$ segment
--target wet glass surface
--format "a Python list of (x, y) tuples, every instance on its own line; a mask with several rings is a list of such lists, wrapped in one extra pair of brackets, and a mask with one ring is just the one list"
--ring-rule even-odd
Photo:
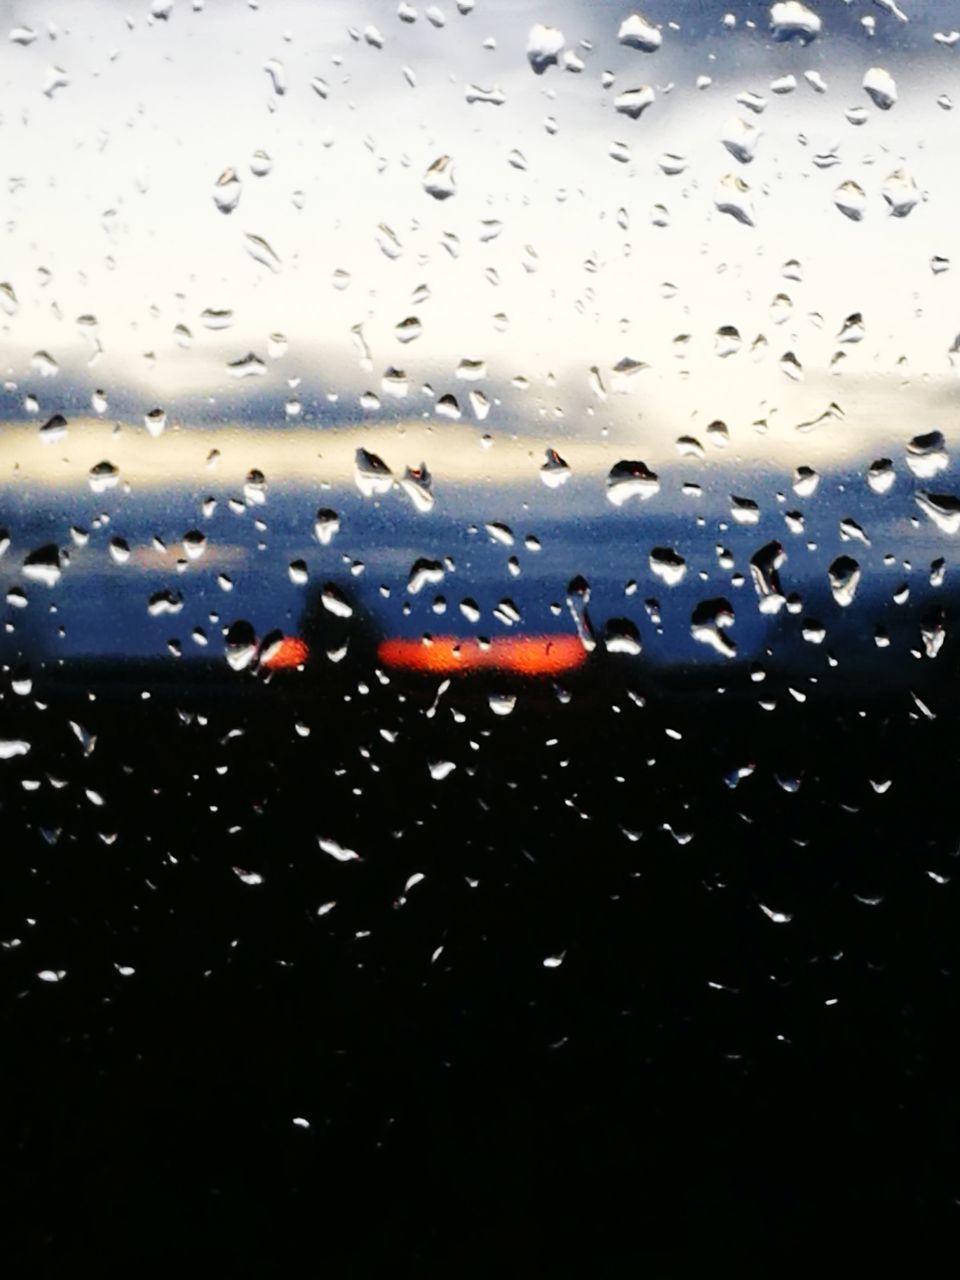
[(956, 1008), (957, 533), (953, 105), (960, 7), (930, 3), (533, 3), (521, 0), (136, 1), (23, 2), (7, 19), (0, 55), (5, 212), (0, 240), (0, 799), (4, 1150), (16, 1275), (71, 1257), (128, 1258), (162, 1220), (172, 1257), (191, 1247), (258, 1273), (285, 1263), (308, 1241), (335, 1267), (472, 1260), (482, 1248), (536, 1261), (581, 1244), (595, 1265), (691, 1248), (690, 1232), (953, 1217), (960, 1199), (951, 1022)]

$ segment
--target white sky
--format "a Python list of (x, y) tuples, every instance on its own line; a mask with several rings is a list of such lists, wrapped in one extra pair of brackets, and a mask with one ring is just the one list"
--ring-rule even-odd
[[(0, 232), (0, 280), (12, 284), (21, 306), (0, 325), (2, 375), (40, 397), (40, 422), (55, 411), (62, 378), (38, 379), (29, 358), (39, 348), (110, 395), (127, 388), (176, 414), (176, 395), (237, 390), (224, 365), (252, 350), (265, 358), (269, 333), (288, 336), (289, 350), (253, 388), (275, 390), (278, 422), (293, 377), (349, 398), (378, 385), (389, 365), (466, 398), (453, 373), (461, 357), (483, 358), (496, 385), (523, 374), (532, 386), (510, 406), (532, 436), (582, 454), (598, 472), (631, 450), (653, 460), (672, 456), (674, 438), (722, 417), (732, 428), (731, 462), (754, 465), (865, 456), (937, 425), (950, 437), (956, 410), (947, 350), (960, 326), (956, 305), (957, 116), (936, 105), (940, 93), (960, 94), (955, 51), (932, 42), (954, 6), (915, 6), (909, 33), (875, 5), (876, 38), (839, 39), (823, 2), (824, 32), (810, 47), (772, 44), (762, 31), (722, 31), (718, 4), (708, 40), (665, 27), (662, 49), (651, 56), (618, 45), (615, 33), (628, 5), (479, 0), (468, 17), (441, 0), (446, 26), (399, 22), (393, 0), (299, 2), (209, 0), (203, 13), (178, 0), (168, 22), (149, 21), (149, 0), (0, 5), (8, 27), (23, 23), (39, 32), (32, 46), (0, 43), (4, 215)], [(527, 34), (534, 21), (556, 22), (587, 64), (579, 76), (554, 68), (537, 78), (525, 60)], [(611, 366), (626, 355), (649, 363), (631, 395), (597, 403), (587, 389), (587, 370), (597, 364), (609, 387)], [(712, 207), (717, 182), (732, 172), (750, 183), (757, 226), (745, 227)], [(907, 218), (890, 218), (879, 190), (890, 173), (905, 164), (924, 197)], [(733, 114), (764, 130), (755, 162), (741, 166), (718, 141)], [(859, 84), (874, 64), (895, 74), (900, 98), (889, 113), (875, 109)], [(421, 188), (422, 173), (442, 153), (456, 163), (457, 194), (439, 203)], [(828, 371), (844, 317), (862, 311), (867, 332), (836, 377)], [(859, 182), (869, 197), (865, 219), (856, 224), (835, 210), (831, 193), (845, 178)], [(637, 122), (613, 112), (617, 91), (654, 85), (658, 100)], [(244, 182), (239, 207), (226, 217), (212, 203), (213, 182), (230, 165)], [(473, 475), (473, 455), (450, 443), (426, 459), (436, 473), (442, 456), (461, 481)], [(245, 252), (245, 234), (264, 236), (283, 262), (274, 275)], [(91, 370), (76, 318), (96, 315), (103, 354)], [(834, 399), (847, 419), (800, 438), (794, 425), (819, 414)], [(745, 347), (724, 362), (713, 354), (714, 331), (736, 324)], [(199, 320), (205, 307), (233, 309), (234, 327), (212, 334)], [(412, 313), (422, 320), (423, 336), (407, 347), (395, 340), (394, 324)], [(465, 103), (469, 84), (504, 90), (504, 106)], [(389, 224), (404, 247), (392, 261), (376, 245), (379, 223)], [(289, 90), (279, 98), (263, 68), (270, 57), (283, 61)], [(792, 384), (777, 365), (786, 350), (803, 362), (805, 381)], [(769, 104), (759, 117), (734, 102), (744, 89), (763, 93)], [(361, 369), (350, 329), (359, 322), (372, 355), (372, 367)], [(0, 462), (22, 461), (23, 436), (6, 431)], [(656, 162), (666, 150), (686, 157), (686, 172), (667, 177)], [(660, 0), (642, 11), (663, 26), (683, 7)], [(349, 36), (372, 21), (385, 36), (382, 50)], [(792, 95), (771, 94), (769, 80), (789, 72), (801, 81)], [(259, 147), (273, 158), (269, 176), (253, 177), (248, 164)], [(789, 318), (774, 324), (770, 303), (779, 292), (791, 298)], [(66, 70), (70, 84), (44, 96), (50, 66)], [(934, 277), (928, 265), (934, 253), (956, 259), (955, 270)], [(501, 236), (485, 245), (478, 237), (483, 219), (502, 221)], [(769, 344), (765, 361), (753, 362), (746, 348), (762, 332)], [(175, 324), (188, 325), (195, 345), (183, 351), (172, 338)], [(649, 210), (659, 202), (670, 211), (670, 227), (653, 227)], [(802, 78), (808, 68), (820, 72), (829, 90), (817, 95)], [(790, 257), (803, 263), (802, 284), (781, 277)], [(866, 106), (867, 123), (855, 128), (844, 116), (850, 106)], [(609, 158), (614, 140), (630, 144), (630, 164)], [(812, 157), (835, 148), (841, 163), (821, 170)], [(444, 232), (459, 237), (459, 258), (442, 247)], [(349, 288), (332, 288), (335, 270), (350, 272)], [(309, 86), (316, 75), (330, 86), (324, 101)], [(525, 171), (508, 163), (515, 147), (526, 159)], [(432, 296), (415, 305), (413, 291), (425, 283)], [(691, 335), (682, 360), (673, 341)], [(412, 415), (432, 403), (414, 395)]]

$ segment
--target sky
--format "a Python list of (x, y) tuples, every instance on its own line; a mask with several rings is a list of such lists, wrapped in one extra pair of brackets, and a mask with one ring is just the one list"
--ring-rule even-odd
[[(254, 466), (269, 478), (269, 518), (309, 534), (315, 505), (350, 503), (357, 515), (351, 554), (388, 564), (491, 518), (557, 530), (556, 581), (590, 563), (618, 582), (635, 537), (644, 564), (652, 512), (711, 555), (733, 492), (766, 497), (759, 538), (783, 530), (775, 493), (789, 494), (794, 467), (812, 464), (830, 479), (805, 507), (830, 537), (818, 543), (821, 570), (840, 550), (839, 517), (913, 536), (927, 556), (943, 535), (909, 523), (909, 497), (889, 516), (865, 492), (863, 469), (876, 456), (891, 456), (901, 472), (908, 439), (938, 428), (953, 442), (956, 376), (949, 351), (960, 327), (950, 269), (932, 271), (932, 258), (955, 259), (955, 114), (941, 98), (956, 93), (958, 46), (944, 43), (960, 5), (904, 4), (906, 21), (877, 3), (812, 3), (823, 29), (810, 44), (772, 39), (768, 4), (652, 1), (640, 7), (663, 41), (651, 54), (617, 41), (628, 4), (480, 0), (465, 14), (447, 0), (402, 22), (392, 0), (244, 0), (24, 3), (0, 5), (0, 22), (17, 38), (0, 43), (2, 178), (0, 357), (0, 519), (14, 539), (3, 569), (13, 575), (32, 538), (66, 539), (71, 522), (124, 503), (130, 540), (179, 536), (209, 493), (225, 504)], [(395, 492), (389, 521), (354, 491), (355, 448), (377, 451), (397, 473), (425, 461), (434, 478), (435, 510), (421, 517)], [(617, 513), (605, 500), (606, 473), (622, 458), (640, 458), (664, 475), (663, 492), (640, 513)], [(534, 75), (526, 51), (535, 23), (563, 31), (561, 64)], [(555, 447), (572, 466), (572, 481), (557, 491), (539, 484), (544, 448)], [(716, 206), (730, 176), (748, 183), (749, 225)], [(424, 174), (443, 155), (455, 172), (455, 192), (441, 201), (424, 189)], [(119, 467), (123, 485), (93, 502), (87, 472), (105, 458)], [(739, 120), (757, 129), (755, 158), (743, 164), (722, 143)], [(893, 76), (897, 101), (884, 111), (862, 87), (871, 67)], [(836, 207), (835, 190), (848, 181), (864, 191), (864, 216), (855, 222)], [(618, 94), (649, 86), (655, 99), (637, 120), (616, 111)], [(111, 574), (102, 539), (72, 569)], [(69, 418), (67, 435), (49, 445), (37, 431), (56, 412)], [(883, 188), (897, 197), (913, 182), (916, 202), (905, 216), (892, 216)], [(678, 457), (676, 439), (691, 434), (704, 444), (703, 460)], [(294, 533), (271, 560), (276, 600)], [(162, 407), (168, 422), (158, 439), (144, 427), (144, 414)], [(249, 612), (269, 612), (268, 593), (248, 586)], [(242, 378), (228, 367), (253, 354), (261, 371)], [(680, 493), (685, 479), (704, 489), (700, 507)], [(590, 520), (594, 543), (578, 543), (574, 524)], [(224, 189), (241, 193), (230, 213), (216, 206)], [(720, 419), (728, 428), (725, 448), (705, 428)], [(747, 92), (766, 100), (760, 114), (736, 99)], [(484, 418), (470, 405), (471, 390), (487, 397)], [(234, 544), (229, 527), (218, 534), (225, 560)], [(232, 167), (240, 187), (216, 183)], [(460, 419), (439, 412), (452, 395)], [(793, 75), (791, 92), (770, 88)]]

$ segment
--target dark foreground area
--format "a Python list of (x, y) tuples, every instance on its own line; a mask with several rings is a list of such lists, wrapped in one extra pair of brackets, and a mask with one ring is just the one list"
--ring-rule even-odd
[(497, 714), (483, 685), (378, 686), (344, 699), (301, 682), (187, 682), (143, 700), (137, 676), (91, 701), (82, 680), (6, 705), (4, 734), (31, 747), (1, 764), (4, 880), (0, 905), (4, 1195), (8, 1275), (40, 1274), (67, 1261), (106, 1266), (187, 1259), (234, 1274), (319, 1273), (438, 1263), (471, 1272), (482, 1259), (545, 1273), (559, 1260), (656, 1262), (665, 1275), (725, 1243), (757, 1241), (757, 1232), (859, 1232), (874, 1245), (908, 1224), (954, 1223), (960, 1211), (957, 967), (958, 742), (947, 690), (934, 720), (901, 693), (864, 705), (695, 696), (594, 686), (560, 702), (552, 688), (518, 687), (512, 712)]

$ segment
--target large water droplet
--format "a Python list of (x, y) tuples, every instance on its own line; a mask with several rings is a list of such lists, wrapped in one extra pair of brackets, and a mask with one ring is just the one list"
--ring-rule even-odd
[(641, 461), (622, 460), (612, 467), (607, 478), (607, 498), (613, 505), (619, 507), (632, 498), (636, 497), (646, 501), (660, 492), (660, 481), (658, 476)]
[(217, 208), (223, 213), (229, 214), (237, 207), (242, 193), (242, 184), (234, 168), (228, 167), (220, 175), (214, 187), (213, 198)]
[(456, 186), (453, 162), (450, 156), (442, 155), (435, 160), (427, 170), (422, 179), (422, 184), (425, 191), (437, 200), (444, 200), (455, 194)]
[(55, 586), (62, 576), (62, 563), (60, 551), (56, 544), (47, 544), (36, 549), (28, 554), (23, 561), (23, 576), (29, 580), (51, 587)]
[(866, 213), (867, 200), (865, 192), (854, 180), (846, 180), (835, 190), (833, 198), (835, 206), (846, 216), (853, 221), (861, 221)]
[(362, 448), (358, 448), (355, 457), (355, 481), (360, 492), (366, 497), (382, 496), (390, 491), (394, 482), (393, 474), (380, 457)]
[(818, 15), (797, 0), (785, 0), (770, 7), (770, 26), (775, 40), (796, 40), (804, 45), (815, 39), (821, 30), (822, 23)]
[(618, 31), (618, 40), (623, 45), (649, 53), (654, 52), (660, 48), (662, 43), (662, 34), (660, 30), (648, 23), (644, 17), (638, 13), (634, 13), (623, 20)]
[(728, 174), (720, 180), (714, 199), (714, 204), (719, 212), (728, 214), (744, 225), (752, 227), (755, 225), (753, 208), (750, 196), (750, 188), (738, 175)]
[(960, 498), (947, 494), (934, 494), (921, 491), (915, 495), (915, 501), (922, 511), (943, 531), (949, 534), (956, 534), (960, 528)]
[(647, 85), (638, 88), (622, 91), (614, 100), (615, 110), (619, 113), (627, 116), (632, 119), (638, 119), (649, 106), (653, 104), (655, 97), (655, 90)]
[(558, 488), (569, 479), (571, 472), (569, 465), (555, 449), (549, 448), (546, 451), (546, 460), (540, 468), (540, 478), (544, 485), (553, 489)]
[(843, 607), (847, 607), (853, 603), (861, 578), (861, 569), (859, 563), (851, 557), (843, 555), (836, 558), (828, 568), (828, 577), (831, 591), (836, 602)]
[(862, 87), (877, 107), (882, 110), (889, 110), (897, 102), (897, 89), (895, 81), (888, 71), (880, 67), (874, 67), (867, 70), (863, 78)]
[(723, 657), (733, 658), (736, 654), (736, 643), (723, 632), (734, 624), (735, 616), (733, 608), (726, 598), (714, 598), (700, 602), (694, 609), (691, 616), (691, 634), (696, 641), (710, 646)]
[(762, 132), (758, 127), (735, 115), (728, 120), (721, 135), (721, 142), (735, 159), (744, 164), (753, 162)]
[(247, 250), (252, 258), (275, 274), (280, 272), (282, 265), (280, 259), (269, 243), (263, 238), (255, 234), (245, 233), (245, 239)]
[(683, 579), (686, 573), (687, 567), (685, 559), (674, 550), (669, 548), (656, 547), (651, 550), (649, 557), (650, 568), (654, 575), (670, 586), (678, 585)]
[(881, 187), (881, 193), (888, 206), (890, 215), (896, 217), (906, 217), (920, 201), (920, 193), (911, 175), (905, 167), (901, 167), (890, 174)]
[(914, 437), (907, 445), (906, 458), (907, 465), (913, 474), (922, 479), (929, 479), (947, 468), (949, 461), (943, 434), (938, 430)]

